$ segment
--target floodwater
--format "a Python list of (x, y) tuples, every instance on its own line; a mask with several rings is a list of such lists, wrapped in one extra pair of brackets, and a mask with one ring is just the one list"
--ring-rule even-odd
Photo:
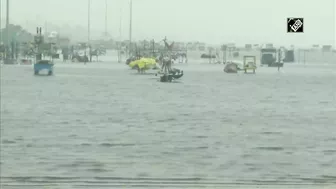
[(256, 74), (224, 74), (222, 65), (196, 64), (177, 65), (185, 71), (185, 77), (173, 83), (159, 83), (157, 77), (150, 74), (138, 75), (124, 65), (112, 62), (86, 64), (55, 64), (55, 76), (33, 76), (32, 66), (1, 66), (1, 176), (2, 188), (47, 188), (122, 188), (160, 188), (196, 188), (200, 187), (219, 188), (328, 188), (335, 188), (336, 181), (336, 64), (287, 65), (279, 72), (274, 68), (259, 68)]

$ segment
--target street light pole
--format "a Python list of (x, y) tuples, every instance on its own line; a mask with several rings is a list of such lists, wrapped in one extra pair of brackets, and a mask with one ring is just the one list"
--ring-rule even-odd
[(9, 0), (7, 0), (6, 3), (6, 21), (7, 35), (7, 43), (9, 46), (9, 29), (8, 31), (9, 27)]
[[(334, 45), (333, 43), (335, 51), (336, 49), (336, 26), (335, 24), (333, 30), (334, 36), (333, 41), (334, 39)], [(333, 5), (334, 9), (333, 13), (334, 23), (336, 23), (336, 15), (335, 11), (336, 5), (335, 1), (333, 1)]]
[(88, 44), (90, 44), (90, 0), (88, 0), (88, 19), (87, 17), (88, 21), (88, 35), (87, 33), (88, 37), (87, 35), (88, 39)]
[(11, 63), (10, 59), (11, 60), (9, 56), (10, 56), (9, 52), (10, 48), (10, 42), (9, 37), (10, 39), (9, 24), (9, 0), (7, 0), (6, 3), (6, 39), (7, 37), (6, 42), (6, 57), (5, 62), (10, 64)]
[[(88, 18), (88, 24), (87, 22), (88, 26), (87, 25), (88, 29), (87, 27), (88, 31), (87, 36), (88, 37), (87, 41), (87, 45), (89, 49), (88, 56), (89, 54), (88, 59), (88, 61), (91, 62), (91, 56), (92, 58), (91, 54), (91, 50), (90, 41), (91, 41), (90, 36), (90, 2), (91, 4), (90, 0), (88, 0), (88, 16), (87, 20)], [(86, 53), (86, 50), (85, 51)]]
[(2, 0), (0, 0), (0, 44), (2, 41)]

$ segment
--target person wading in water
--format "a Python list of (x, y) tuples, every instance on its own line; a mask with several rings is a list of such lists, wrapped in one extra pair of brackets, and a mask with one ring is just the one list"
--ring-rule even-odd
[(172, 50), (173, 50), (174, 43), (173, 41), (170, 45), (167, 43), (167, 39), (166, 38), (163, 40), (165, 44), (165, 46), (168, 50), (168, 57), (166, 57), (170, 59), (163, 62), (165, 63), (169, 71), (171, 71), (171, 66), (172, 62), (171, 55)]

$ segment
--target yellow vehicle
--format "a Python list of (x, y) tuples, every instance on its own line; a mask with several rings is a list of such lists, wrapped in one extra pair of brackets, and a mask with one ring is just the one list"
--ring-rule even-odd
[(137, 69), (139, 73), (140, 72), (144, 72), (146, 70), (152, 69), (156, 67), (156, 60), (152, 58), (141, 58), (141, 59), (133, 61), (128, 65), (133, 69)]
[(243, 69), (246, 74), (248, 70), (254, 71), (252, 72), (255, 73), (256, 68), (257, 70), (256, 61), (256, 57), (254, 56), (244, 56)]

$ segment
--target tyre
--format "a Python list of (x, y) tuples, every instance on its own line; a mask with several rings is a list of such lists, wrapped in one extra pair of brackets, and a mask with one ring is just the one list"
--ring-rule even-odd
[(162, 77), (161, 75), (160, 81), (163, 82), (167, 82), (168, 80), (168, 76), (167, 75), (163, 75)]

